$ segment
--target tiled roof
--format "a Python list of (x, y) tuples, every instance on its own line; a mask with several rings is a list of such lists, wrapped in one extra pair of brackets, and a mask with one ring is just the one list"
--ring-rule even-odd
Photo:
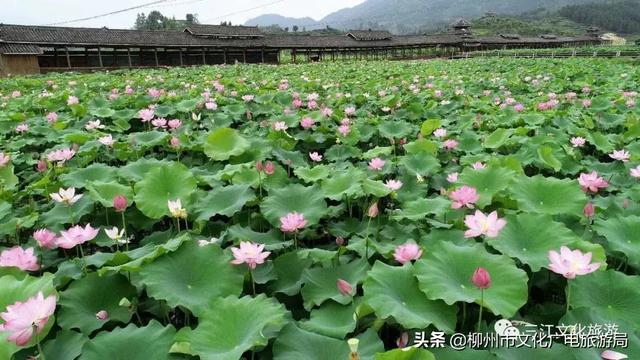
[(211, 25), (196, 24), (192, 24), (185, 29), (185, 31), (197, 36), (207, 36), (230, 37), (239, 37), (243, 38), (260, 37), (265, 35), (260, 31), (258, 27), (246, 26)]
[(390, 32), (382, 30), (352, 30), (347, 33), (347, 36), (359, 41), (366, 41), (385, 40), (389, 40), (394, 36)]
[(0, 54), (11, 55), (39, 55), (43, 53), (42, 49), (38, 45), (24, 44), (0, 43)]

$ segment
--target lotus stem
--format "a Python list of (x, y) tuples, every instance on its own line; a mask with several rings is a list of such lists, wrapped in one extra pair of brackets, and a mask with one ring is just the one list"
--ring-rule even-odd
[(479, 317), (477, 326), (476, 331), (479, 333), (482, 320), (483, 306), (484, 302), (483, 297), (484, 289), (481, 289), (481, 296), (479, 313)]
[(36, 340), (36, 344), (39, 356), (41, 360), (46, 360), (45, 357), (44, 353), (41, 346), (39, 337), (38, 335), (37, 328), (38, 327), (34, 326), (34, 332)]
[(126, 224), (125, 220), (124, 211), (121, 212), (122, 225), (124, 233), (125, 241), (126, 239), (125, 246), (125, 250), (128, 251), (129, 251), (129, 239), (127, 233)]
[(567, 282), (567, 286), (566, 305), (566, 312), (569, 312), (570, 308), (571, 292), (571, 282), (569, 279)]

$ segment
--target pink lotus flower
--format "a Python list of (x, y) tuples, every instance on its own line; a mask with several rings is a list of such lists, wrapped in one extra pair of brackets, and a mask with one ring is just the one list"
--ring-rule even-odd
[(274, 174), (275, 170), (275, 166), (273, 162), (269, 161), (267, 161), (264, 166), (264, 171), (267, 175), (271, 175)]
[(29, 125), (25, 123), (20, 123), (22, 124), (17, 125), (16, 130), (16, 132), (20, 133), (27, 132), (29, 129)]
[(437, 128), (433, 133), (433, 135), (437, 138), (441, 138), (446, 136), (447, 134), (447, 130), (443, 128)]
[(476, 209), (475, 215), (466, 215), (464, 222), (469, 229), (463, 234), (467, 238), (485, 235), (490, 238), (494, 238), (498, 236), (499, 231), (506, 225), (506, 220), (499, 218), (496, 211), (491, 212), (488, 216)]
[(271, 253), (267, 251), (262, 251), (266, 245), (249, 242), (245, 242), (241, 241), (239, 248), (231, 247), (234, 258), (230, 263), (237, 265), (244, 263), (246, 263), (249, 269), (252, 270), (256, 268), (258, 264), (263, 264), (265, 260)]
[(454, 172), (447, 175), (447, 181), (451, 183), (457, 182), (459, 174), (456, 172)]
[(307, 222), (304, 218), (304, 214), (301, 214), (296, 212), (292, 212), (282, 217), (280, 217), (280, 221), (281, 225), (280, 227), (281, 231), (286, 232), (295, 232), (300, 229), (304, 228)]
[(60, 188), (58, 193), (51, 193), (50, 196), (55, 202), (62, 203), (66, 205), (71, 205), (77, 202), (83, 195), (81, 194), (75, 195), (75, 188), (72, 187), (67, 189)]
[(582, 102), (582, 106), (585, 108), (589, 108), (592, 104), (592, 101), (589, 99), (584, 99)]
[(13, 91), (11, 94), (11, 97), (14, 98), (16, 98), (21, 96), (21, 92), (16, 90), (17, 91)]
[(314, 125), (315, 122), (316, 121), (309, 117), (304, 117), (300, 122), (301, 127), (305, 129), (309, 129), (310, 128)]
[(479, 200), (479, 196), (476, 189), (472, 187), (467, 186), (463, 186), (456, 190), (455, 190), (449, 194), (449, 198), (453, 201), (451, 207), (454, 209), (458, 209), (465, 206), (471, 209), (474, 208), (474, 204)]
[(6, 153), (0, 152), (0, 168), (5, 166), (8, 164), (10, 160), (10, 156), (5, 154)]
[(51, 112), (46, 115), (46, 119), (49, 123), (53, 123), (57, 121), (58, 117), (58, 114), (55, 112)]
[(403, 349), (404, 348), (408, 345), (409, 340), (409, 336), (407, 332), (403, 332), (396, 340), (396, 344), (397, 348)]
[(180, 128), (182, 125), (182, 121), (178, 119), (171, 119), (173, 120), (169, 120), (167, 124), (168, 124), (169, 128), (173, 130)]
[(152, 126), (156, 129), (163, 128), (163, 130), (166, 126), (167, 122), (167, 120), (163, 118), (156, 118), (151, 121)]
[(636, 106), (636, 101), (632, 99), (628, 99), (625, 103), (627, 107), (631, 108)]
[(515, 105), (514, 104), (514, 109), (516, 112), (520, 112), (524, 111), (525, 108), (523, 104), (519, 103)]
[(276, 131), (285, 131), (289, 128), (288, 127), (284, 121), (275, 121), (273, 125), (273, 129)]
[(399, 246), (395, 248), (394, 255), (394, 259), (403, 265), (408, 262), (419, 259), (422, 255), (422, 251), (417, 244), (412, 242), (407, 243)]
[(595, 213), (595, 208), (592, 202), (588, 202), (585, 206), (583, 210), (583, 214), (588, 218), (594, 217)]
[(489, 272), (485, 269), (481, 267), (478, 267), (474, 272), (471, 279), (472, 283), (478, 288), (483, 290), (486, 289), (490, 288), (491, 284), (491, 278)]
[(346, 125), (342, 124), (344, 125), (339, 126), (338, 131), (341, 135), (347, 137), (350, 132), (350, 128), (348, 124)]
[(77, 225), (65, 231), (61, 231), (60, 236), (57, 240), (57, 245), (61, 248), (66, 249), (70, 249), (77, 245), (80, 245), (86, 242), (94, 239), (100, 230), (92, 228), (90, 224), (87, 224), (84, 228), (79, 225)]
[(403, 184), (401, 181), (397, 180), (387, 180), (384, 185), (386, 187), (391, 190), (395, 191), (400, 189), (401, 188)]
[(369, 169), (376, 171), (382, 170), (385, 164), (385, 161), (377, 157), (372, 159), (371, 159), (369, 163), (368, 164)]
[(57, 237), (53, 232), (47, 229), (41, 229), (33, 232), (33, 237), (38, 243), (41, 247), (49, 249), (53, 249), (56, 247)]
[(315, 162), (319, 162), (322, 161), (323, 157), (316, 152), (310, 152), (309, 155), (310, 159)]
[(474, 162), (476, 163), (472, 164), (472, 168), (476, 170), (483, 169), (487, 166), (481, 162)]
[(600, 355), (602, 360), (619, 360), (628, 359), (628, 356), (622, 353), (610, 350), (605, 350)]
[(103, 145), (108, 146), (106, 147), (111, 147), (115, 142), (115, 141), (110, 133), (109, 135), (104, 136), (99, 138), (98, 141)]
[(630, 169), (630, 175), (635, 178), (638, 179), (640, 179), (640, 165), (637, 166), (637, 167)]
[(153, 109), (143, 109), (138, 112), (138, 115), (143, 123), (151, 121), (155, 116), (155, 113)]
[(87, 130), (104, 129), (105, 127), (106, 126), (102, 125), (100, 120), (95, 120), (93, 121), (88, 121), (86, 125), (85, 124), (85, 129)]
[(352, 296), (354, 291), (354, 290), (351, 284), (350, 284), (346, 281), (342, 279), (338, 279), (336, 283), (339, 291), (342, 295), (347, 296)]
[(346, 107), (344, 111), (345, 115), (350, 116), (355, 114), (356, 110), (356, 108), (352, 106), (350, 107)]
[(372, 218), (376, 217), (379, 213), (378, 203), (376, 202), (375, 202), (368, 208), (367, 215), (368, 217)]
[(79, 103), (79, 99), (75, 96), (69, 96), (67, 100), (67, 105), (71, 106)]
[(56, 150), (51, 152), (47, 154), (47, 159), (52, 162), (58, 162), (58, 165), (62, 165), (65, 162), (73, 158), (76, 152), (74, 150), (67, 148), (63, 148), (65, 149)]
[(459, 145), (458, 141), (451, 139), (447, 140), (446, 139), (443, 143), (444, 148), (447, 150), (454, 150)]
[(205, 108), (209, 110), (216, 110), (218, 107), (216, 103), (211, 101), (205, 103)]
[(617, 150), (615, 151), (611, 154), (609, 154), (609, 157), (615, 160), (618, 160), (624, 162), (628, 162), (628, 161), (630, 158), (630, 153), (627, 151), (623, 149), (624, 150)]
[(585, 275), (594, 272), (600, 267), (601, 263), (591, 263), (592, 256), (591, 252), (584, 254), (579, 250), (570, 250), (567, 246), (562, 246), (559, 253), (555, 251), (549, 251), (548, 256), (550, 261), (549, 268), (552, 271), (563, 276), (568, 279), (573, 279), (579, 275)]
[(125, 196), (121, 195), (118, 195), (114, 197), (113, 202), (113, 206), (116, 212), (123, 212), (126, 210), (127, 206), (127, 200)]
[(41, 173), (46, 171), (48, 167), (47, 164), (48, 163), (44, 160), (42, 159), (38, 161), (36, 166), (36, 170)]
[(586, 141), (587, 140), (581, 137), (572, 137), (571, 139), (571, 143), (574, 148), (577, 147), (581, 147), (585, 145)]
[(180, 141), (177, 137), (173, 136), (172, 137), (170, 140), (170, 146), (175, 149), (178, 149), (180, 146)]
[(592, 171), (594, 172), (588, 174), (586, 173), (581, 173), (578, 180), (581, 187), (584, 192), (588, 192), (597, 193), (601, 189), (607, 188), (609, 185), (609, 183), (601, 177), (599, 177), (597, 171)]
[(96, 316), (96, 319), (102, 321), (106, 321), (109, 319), (109, 315), (107, 311), (105, 310), (101, 310), (97, 312), (95, 316)]
[(18, 346), (24, 346), (29, 343), (33, 335), (41, 333), (48, 321), (55, 311), (56, 305), (56, 299), (55, 294), (44, 298), (43, 293), (39, 292), (35, 297), (32, 297), (23, 303), (19, 301), (7, 307), (5, 312), (0, 313), (0, 317), (4, 320), (4, 324), (0, 324), (0, 331), (11, 333), (6, 340), (14, 342)]
[(250, 102), (254, 99), (254, 95), (243, 95), (242, 98), (242, 100), (246, 102)]
[(155, 88), (151, 88), (147, 91), (149, 95), (149, 96), (153, 98), (157, 98), (161, 96), (161, 91)]
[(34, 253), (34, 249), (32, 248), (24, 249), (19, 246), (15, 246), (14, 248), (4, 250), (0, 254), (0, 267), (15, 267), (21, 270), (26, 271), (36, 271), (40, 268), (38, 264), (38, 260)]

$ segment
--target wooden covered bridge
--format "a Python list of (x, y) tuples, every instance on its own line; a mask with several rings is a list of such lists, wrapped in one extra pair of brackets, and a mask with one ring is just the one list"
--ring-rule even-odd
[(287, 54), (287, 61), (296, 62), (303, 58), (307, 61), (346, 58), (356, 59), (369, 58), (401, 58), (423, 54), (430, 49), (438, 49), (444, 53), (463, 50), (528, 47), (555, 47), (589, 45), (601, 43), (598, 33), (589, 33), (584, 36), (572, 38), (549, 35), (537, 37), (522, 37), (515, 35), (506, 35), (484, 38), (475, 37), (470, 30), (470, 24), (462, 19), (452, 25), (452, 31), (447, 34), (400, 36), (384, 31), (359, 30), (351, 31), (344, 35), (280, 35), (264, 34), (257, 27), (212, 25), (192, 25), (182, 31), (149, 31), (100, 28), (74, 28), (0, 24), (0, 75), (23, 74), (58, 71), (85, 71), (104, 69), (237, 63), (265, 63), (276, 64), (281, 62), (281, 54)]

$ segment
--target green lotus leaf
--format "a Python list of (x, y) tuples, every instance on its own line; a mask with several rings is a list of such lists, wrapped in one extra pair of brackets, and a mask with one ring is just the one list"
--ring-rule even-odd
[(165, 132), (155, 130), (149, 131), (129, 134), (130, 142), (143, 148), (149, 148), (167, 143), (170, 135)]
[(413, 175), (421, 175), (423, 176), (435, 173), (440, 167), (440, 162), (433, 156), (427, 156), (424, 154), (409, 154), (401, 158), (401, 162), (409, 173)]
[(274, 226), (280, 227), (280, 218), (292, 212), (302, 213), (307, 221), (307, 226), (317, 224), (322, 217), (325, 216), (328, 211), (323, 192), (317, 186), (305, 187), (299, 184), (292, 184), (285, 187), (271, 190), (268, 195), (263, 201), (261, 205), (261, 210), (264, 217)]
[(402, 209), (394, 211), (392, 215), (392, 219), (399, 220), (406, 219), (414, 221), (420, 220), (425, 218), (429, 215), (440, 215), (447, 211), (451, 206), (451, 201), (442, 197), (435, 198), (421, 198), (404, 203)]
[(204, 153), (210, 158), (214, 160), (226, 160), (233, 156), (237, 156), (242, 154), (249, 149), (250, 143), (234, 129), (228, 128), (220, 128), (210, 133), (206, 138), (204, 142)]
[(189, 113), (195, 109), (197, 105), (200, 101), (199, 99), (188, 99), (180, 101), (176, 104), (176, 108), (179, 112), (188, 113)]
[(380, 134), (385, 137), (391, 139), (400, 139), (405, 137), (411, 134), (414, 130), (414, 126), (407, 122), (403, 121), (383, 121), (378, 127)]
[(513, 130), (503, 128), (499, 128), (485, 138), (483, 145), (486, 148), (495, 149), (500, 147), (506, 143), (509, 139), (509, 137), (513, 134)]
[(295, 175), (302, 180), (308, 183), (313, 183), (317, 181), (325, 179), (331, 176), (332, 170), (330, 166), (320, 164), (322, 165), (316, 165), (310, 168), (308, 167), (300, 167), (295, 169), (294, 172)]
[(140, 274), (140, 280), (146, 287), (149, 296), (166, 301), (172, 308), (179, 305), (185, 307), (197, 315), (202, 313), (208, 308), (212, 299), (232, 295), (241, 295), (244, 278), (242, 272), (230, 263), (231, 258), (215, 245), (201, 247), (194, 241), (190, 241), (183, 244), (179, 250), (165, 255), (142, 267)]
[(42, 347), (47, 360), (73, 360), (80, 356), (84, 344), (90, 340), (87, 336), (75, 331), (67, 330), (63, 330), (56, 333), (56, 338), (45, 342)]
[(144, 178), (135, 184), (135, 199), (136, 205), (144, 215), (154, 219), (158, 219), (164, 216), (170, 215), (168, 207), (168, 201), (180, 199), (183, 205), (189, 213), (189, 199), (191, 195), (196, 189), (196, 182), (195, 178), (188, 168), (180, 163), (171, 162), (169, 163), (164, 163), (154, 168), (147, 173)]
[(550, 168), (556, 171), (560, 171), (562, 167), (562, 163), (554, 154), (554, 149), (549, 146), (542, 146), (537, 148), (538, 156), (541, 162)]
[(199, 318), (198, 327), (191, 333), (191, 350), (203, 360), (238, 360), (244, 352), (253, 349), (260, 349), (267, 345), (269, 339), (275, 336), (286, 323), (288, 313), (284, 306), (273, 299), (261, 294), (255, 297), (246, 296), (241, 298), (234, 297), (216, 298), (211, 302), (208, 308)]
[[(309, 360), (349, 359), (350, 350), (346, 340), (340, 340), (311, 332), (301, 329), (294, 324), (289, 324), (282, 331), (274, 343), (273, 350), (274, 360), (298, 360), (302, 359)], [(373, 360), (376, 353), (383, 352), (384, 348), (383, 344), (374, 330), (371, 328), (356, 337), (359, 341), (358, 352), (361, 360)]]
[(412, 348), (397, 349), (391, 350), (383, 353), (379, 353), (375, 355), (375, 360), (436, 360), (435, 356), (427, 350), (419, 348)]
[(587, 201), (587, 197), (575, 180), (564, 179), (548, 178), (539, 175), (532, 177), (520, 177), (515, 183), (511, 190), (514, 194), (514, 198), (518, 201), (519, 209), (524, 211), (552, 215), (568, 214), (580, 216)]
[[(84, 196), (77, 201), (77, 202), (70, 206), (60, 203), (55, 203), (54, 207), (46, 213), (42, 214), (39, 220), (41, 223), (49, 227), (58, 227), (63, 224), (79, 223), (82, 217), (89, 214), (93, 211), (94, 207), (92, 200), (89, 196)], [(76, 192), (77, 194), (81, 192)]]
[(13, 164), (11, 164), (0, 167), (0, 189), (11, 190), (15, 188), (19, 181), (18, 177), (14, 173), (14, 168)]
[(326, 197), (332, 200), (340, 200), (346, 198), (354, 198), (363, 194), (360, 181), (364, 179), (364, 174), (360, 171), (352, 168), (348, 170), (341, 172), (322, 181), (321, 187)]
[(410, 263), (403, 266), (391, 266), (377, 261), (369, 272), (363, 284), (364, 294), (364, 301), (374, 309), (376, 314), (379, 318), (386, 319), (390, 317), (405, 328), (410, 329), (414, 328), (423, 329), (433, 324), (437, 328), (448, 333), (453, 333), (456, 323), (456, 309), (440, 300), (429, 300), (425, 294), (419, 290), (417, 280), (413, 274), (413, 268)]
[(608, 247), (613, 251), (625, 254), (630, 264), (636, 268), (640, 268), (640, 238), (638, 237), (640, 233), (640, 216), (632, 215), (627, 215), (623, 217), (613, 217), (596, 221), (593, 226), (594, 230), (599, 234), (604, 236), (607, 240)]
[(230, 217), (242, 209), (246, 203), (255, 199), (255, 192), (246, 185), (231, 185), (229, 186), (216, 188), (209, 191), (205, 197), (199, 200), (195, 207), (195, 213), (198, 214), (198, 219), (207, 220), (216, 215), (222, 215)]
[(299, 292), (303, 282), (303, 271), (310, 266), (312, 262), (310, 259), (300, 257), (297, 252), (293, 252), (288, 252), (281, 255), (274, 260), (274, 269), (277, 275), (275, 280), (272, 285), (275, 292), (280, 292), (290, 296), (297, 294)]
[(571, 309), (577, 309), (583, 307), (589, 308), (597, 311), (607, 318), (613, 320), (621, 320), (628, 321), (635, 326), (637, 331), (639, 329), (640, 319), (640, 276), (634, 275), (626, 275), (620, 272), (613, 270), (597, 271), (588, 275), (580, 276), (571, 281)]
[[(72, 282), (66, 290), (60, 293), (58, 323), (63, 329), (72, 329), (76, 328), (87, 334), (101, 328), (109, 322), (115, 321), (126, 323), (131, 319), (132, 313), (126, 308), (119, 306), (121, 298), (133, 298), (136, 294), (136, 290), (123, 275), (116, 275), (100, 276), (96, 273), (92, 273), (82, 278)], [(103, 310), (108, 312), (109, 321), (98, 320), (95, 314)]]
[(105, 107), (100, 107), (98, 108), (92, 109), (90, 110), (90, 114), (96, 117), (101, 118), (107, 118), (111, 117), (115, 114), (115, 110)]
[(153, 169), (164, 164), (165, 163), (161, 161), (156, 159), (142, 158), (135, 161), (129, 163), (117, 169), (118, 176), (130, 183), (135, 182), (142, 180), (147, 173)]
[[(549, 264), (548, 253), (551, 249), (557, 251), (562, 246), (567, 246), (573, 249), (581, 246), (587, 246), (587, 242), (581, 239), (561, 223), (553, 221), (551, 216), (542, 214), (523, 213), (516, 215), (510, 215), (506, 216), (507, 225), (500, 232), (497, 238), (488, 238), (487, 242), (494, 248), (504, 254), (517, 259), (523, 263), (528, 264), (534, 273)], [(594, 261), (605, 261), (604, 252), (599, 245), (591, 244), (601, 248), (594, 257)]]
[(60, 179), (64, 187), (84, 188), (91, 182), (96, 181), (107, 182), (116, 181), (115, 168), (108, 166), (104, 164), (96, 163), (83, 168), (78, 168), (60, 176)]
[(361, 184), (362, 188), (365, 194), (380, 198), (388, 195), (393, 191), (386, 187), (382, 181), (373, 180), (369, 179), (364, 179)]
[(439, 119), (429, 119), (425, 121), (424, 121), (421, 126), (421, 132), (422, 136), (426, 137), (430, 136), (433, 132), (435, 130), (440, 127), (441, 127), (441, 120)]
[(130, 186), (126, 186), (116, 182), (110, 182), (94, 181), (87, 184), (87, 188), (89, 195), (94, 201), (99, 202), (102, 206), (110, 208), (113, 207), (113, 200), (115, 196), (121, 195), (126, 197), (130, 202), (134, 196), (132, 188)]
[(491, 287), (484, 291), (484, 307), (488, 309), (495, 314), (509, 319), (527, 302), (528, 294), (528, 278), (526, 273), (515, 265), (512, 259), (502, 255), (489, 254), (481, 244), (457, 245), (453, 243), (441, 241), (433, 245), (430, 249), (414, 266), (415, 273), (418, 279), (420, 289), (432, 300), (440, 299), (451, 305), (458, 301), (480, 303), (481, 291), (475, 287), (471, 281), (471, 277), (477, 268), (482, 267), (488, 271), (492, 280)]
[[(56, 295), (53, 280), (54, 276), (48, 272), (39, 277), (34, 277), (27, 275), (19, 279), (11, 275), (5, 275), (0, 278), (0, 308), (0, 312), (6, 311), (6, 307), (19, 301), (24, 302), (28, 299), (35, 296), (41, 291), (45, 297), (52, 295)], [(14, 343), (7, 340), (9, 333), (2, 331), (0, 334), (0, 358), (5, 359), (11, 359), (13, 354), (21, 349)], [(55, 317), (51, 316), (45, 327), (39, 335), (40, 339), (46, 337), (49, 331), (55, 322)], [(33, 337), (29, 344), (24, 347), (29, 347), (35, 345), (35, 337)], [(0, 317), (0, 324), (4, 322)]]
[(299, 323), (300, 328), (322, 335), (332, 337), (338, 339), (343, 339), (349, 333), (355, 330), (357, 322), (355, 318), (355, 304), (343, 305), (330, 301), (317, 308), (312, 310), (310, 315), (310, 319)]
[(368, 264), (363, 261), (353, 261), (349, 263), (335, 267), (320, 268), (320, 267), (305, 269), (303, 276), (304, 287), (301, 292), (304, 302), (304, 307), (309, 310), (315, 305), (320, 305), (325, 301), (330, 299), (342, 304), (349, 304), (352, 300), (352, 296), (342, 295), (337, 286), (338, 279), (343, 279), (352, 285), (355, 289), (356, 285), (364, 280), (368, 269)]
[(479, 199), (476, 204), (481, 208), (491, 204), (493, 196), (499, 192), (507, 188), (512, 182), (515, 176), (514, 172), (507, 168), (490, 165), (483, 169), (474, 169), (469, 167), (465, 168), (458, 179), (457, 184), (465, 185), (476, 188), (479, 195)]
[(84, 345), (79, 360), (98, 360), (113, 359), (142, 360), (171, 360), (172, 356), (169, 353), (176, 332), (173, 326), (163, 327), (160, 323), (155, 320), (151, 320), (146, 327), (138, 327), (133, 324), (129, 324), (126, 328), (117, 328), (111, 331), (104, 331), (99, 333)]

